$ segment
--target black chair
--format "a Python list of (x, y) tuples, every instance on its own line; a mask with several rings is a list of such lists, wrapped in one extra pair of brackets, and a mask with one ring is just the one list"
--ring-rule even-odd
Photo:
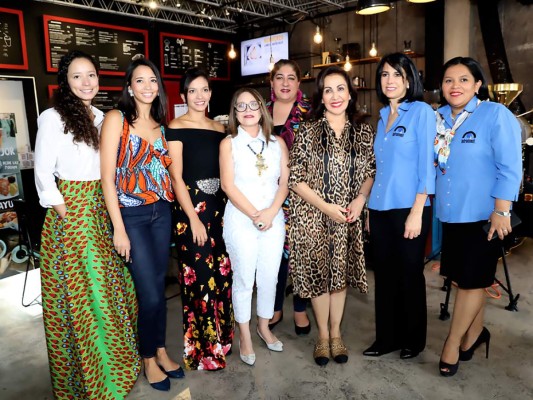
[(28, 275), (31, 265), (35, 269), (39, 267), (39, 255), (38, 250), (34, 247), (28, 227), (28, 211), (26, 202), (21, 199), (13, 201), (15, 211), (17, 215), (18, 225), (19, 245), (12, 251), (16, 251), (15, 257), (21, 260), (26, 260), (26, 268), (21, 302), (24, 307), (36, 304), (42, 304), (38, 300), (40, 294), (27, 304), (24, 301)]

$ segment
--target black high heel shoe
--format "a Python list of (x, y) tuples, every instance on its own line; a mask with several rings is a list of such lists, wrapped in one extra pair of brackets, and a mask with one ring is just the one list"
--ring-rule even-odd
[(482, 331), (474, 343), (469, 349), (464, 351), (460, 349), (459, 354), (459, 361), (468, 361), (472, 359), (474, 352), (478, 347), (484, 343), (486, 344), (486, 358), (488, 358), (489, 354), (490, 339), (491, 337), (489, 330), (485, 327), (483, 327)]
[(295, 324), (297, 323), (295, 321), (294, 326), (296, 335), (300, 336), (309, 334), (311, 330), (311, 323), (304, 327), (301, 327)]
[(282, 310), (280, 318), (275, 322), (271, 323), (268, 324), (269, 329), (271, 330), (283, 320), (283, 312)]
[[(449, 364), (445, 362), (443, 362), (441, 358), (439, 361), (439, 370), (441, 375), (445, 377), (449, 377), (454, 375), (457, 373), (459, 366), (459, 357), (457, 361), (455, 364)], [(445, 348), (447, 340), (447, 338), (444, 345)]]
[(454, 364), (450, 364), (446, 363), (441, 360), (439, 362), (439, 370), (441, 375), (447, 377), (453, 376), (457, 373), (459, 366), (459, 360)]

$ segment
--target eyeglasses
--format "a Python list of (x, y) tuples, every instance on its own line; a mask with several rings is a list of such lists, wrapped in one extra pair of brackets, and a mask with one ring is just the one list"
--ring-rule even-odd
[(251, 111), (257, 111), (260, 107), (260, 103), (256, 101), (252, 101), (249, 103), (240, 102), (235, 104), (235, 110), (239, 112), (245, 112), (248, 107)]

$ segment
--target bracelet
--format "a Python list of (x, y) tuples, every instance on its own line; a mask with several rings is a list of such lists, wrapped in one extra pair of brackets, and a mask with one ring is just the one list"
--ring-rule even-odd
[(365, 200), (366, 201), (368, 197), (368, 196), (361, 192), (360, 192), (357, 194), (363, 196), (363, 197)]
[(511, 212), (509, 211), (503, 211), (497, 210), (493, 210), (493, 212), (497, 215), (504, 217), (509, 217), (511, 216)]

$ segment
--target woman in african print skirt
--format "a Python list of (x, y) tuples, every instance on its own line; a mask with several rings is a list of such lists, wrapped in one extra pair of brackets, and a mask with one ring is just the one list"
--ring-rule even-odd
[(140, 362), (136, 341), (136, 301), (132, 279), (124, 263), (114, 249), (100, 183), (99, 132), (104, 113), (90, 105), (98, 90), (98, 69), (92, 57), (79, 51), (73, 51), (60, 59), (58, 77), (59, 87), (55, 95), (55, 106), (43, 112), (39, 117), (35, 156), (35, 179), (41, 205), (48, 210), (42, 233), (41, 254), (41, 274), (43, 314), (53, 390), (56, 399), (124, 399), (135, 383), (140, 370)]

